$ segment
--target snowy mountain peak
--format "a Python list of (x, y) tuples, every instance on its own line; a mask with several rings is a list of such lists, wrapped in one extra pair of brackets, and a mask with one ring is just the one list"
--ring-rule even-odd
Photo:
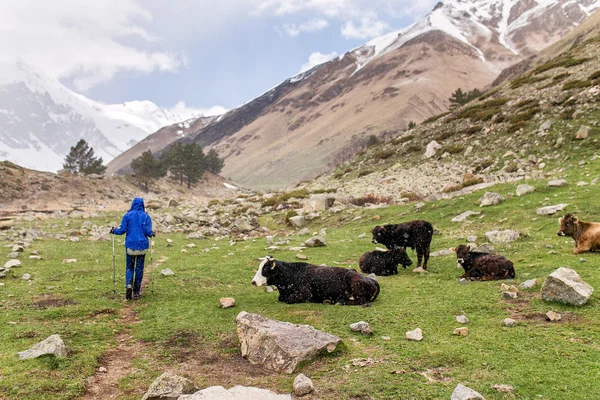
[(106, 105), (89, 99), (68, 89), (58, 80), (46, 74), (37, 68), (21, 61), (11, 65), (2, 65), (2, 70), (7, 72), (0, 83), (0, 155), (0, 159), (7, 159), (29, 168), (50, 171), (56, 171), (62, 168), (62, 161), (72, 146), (80, 139), (85, 139), (94, 149), (96, 154), (106, 162), (117, 156), (150, 134), (165, 126), (187, 119), (161, 109), (155, 104), (149, 101), (134, 101), (116, 105)]

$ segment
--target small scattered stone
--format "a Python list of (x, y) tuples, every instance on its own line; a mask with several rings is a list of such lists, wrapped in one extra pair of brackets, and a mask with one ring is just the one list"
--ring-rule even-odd
[(466, 239), (467, 242), (471, 243), (475, 243), (477, 240), (477, 236), (467, 236)]
[(557, 313), (553, 311), (550, 311), (546, 313), (546, 319), (551, 322), (556, 322), (561, 320), (562, 318), (561, 314)]
[(503, 291), (509, 291), (510, 287), (510, 286), (504, 283), (502, 283), (500, 289)]
[(174, 276), (175, 274), (171, 269), (167, 268), (165, 269), (161, 269), (160, 274), (161, 272), (161, 275), (166, 277), (167, 276)]
[(294, 390), (294, 394), (301, 397), (310, 394), (314, 389), (314, 385), (311, 379), (307, 377), (303, 373), (297, 375), (294, 381), (293, 386)]
[(563, 179), (559, 180), (552, 180), (548, 182), (547, 186), (550, 187), (562, 187), (567, 185), (567, 181)]
[(524, 282), (519, 285), (522, 289), (530, 289), (536, 286), (537, 284), (537, 279), (532, 279)]
[(444, 249), (437, 251), (430, 254), (431, 257), (437, 257), (450, 255), (455, 254), (449, 249)]
[(479, 393), (470, 388), (467, 387), (459, 383), (454, 390), (451, 396), (451, 400), (485, 400), (485, 398)]
[(14, 244), (12, 248), (12, 252), (20, 252), (18, 253), (24, 252), (24, 247), (22, 245)]
[(514, 299), (518, 298), (518, 297), (517, 293), (515, 293), (506, 291), (502, 293), (502, 298), (505, 299)]
[(465, 278), (460, 278), (459, 281), (460, 284), (465, 284), (470, 283), (468, 282), (470, 281)]
[(579, 187), (588, 186), (589, 184), (590, 183), (583, 181), (581, 181), (576, 184)]
[(186, 247), (191, 248), (195, 248), (196, 246), (196, 244), (192, 243), (188, 244), (187, 243)]
[(511, 318), (505, 318), (503, 321), (503, 325), (506, 327), (512, 327), (516, 326), (517, 321)]
[(31, 279), (31, 275), (26, 273), (22, 275), (21, 279), (26, 281)]
[(412, 270), (413, 273), (425, 273), (427, 272), (424, 268), (420, 267), (418, 267)]
[(511, 285), (509, 289), (509, 291), (513, 293), (517, 293), (517, 294), (519, 293), (519, 289), (516, 286), (512, 285)]
[(370, 327), (368, 322), (363, 321), (359, 321), (359, 322), (351, 324), (350, 329), (355, 332), (361, 332), (363, 335), (368, 336), (373, 335), (373, 333)]
[(235, 299), (231, 298), (221, 298), (220, 300), (220, 304), (221, 308), (225, 309), (234, 307), (236, 303)]
[(576, 135), (576, 139), (578, 140), (582, 140), (588, 138), (590, 134), (591, 129), (589, 126), (581, 125)]
[(510, 385), (502, 384), (495, 384), (497, 385), (493, 385), (492, 388), (497, 391), (503, 393), (510, 393), (514, 392), (514, 387)]
[(465, 220), (469, 217), (474, 215), (478, 215), (482, 214), (479, 212), (467, 211), (457, 216), (452, 219), (452, 222), (462, 222)]
[(416, 204), (413, 208), (413, 210), (417, 212), (421, 210), (425, 205), (425, 203), (424, 202), (420, 202)]
[(588, 261), (584, 258), (581, 258), (578, 260), (582, 263), (586, 263)]
[(416, 330), (406, 332), (406, 338), (407, 340), (416, 341), (422, 341), (423, 339), (423, 334), (421, 329), (419, 328), (414, 329)]
[(367, 237), (367, 235), (368, 234), (364, 233), (359, 235), (358, 236), (359, 239), (363, 239)]
[(503, 231), (496, 230), (490, 231), (485, 233), (485, 236), (488, 241), (497, 244), (503, 244), (512, 242), (517, 240), (520, 236), (518, 232), (513, 230), (505, 230)]
[(459, 327), (461, 328), (456, 328), (453, 333), (455, 335), (461, 336), (463, 337), (468, 336), (469, 331), (467, 327)]
[(382, 336), (381, 339), (385, 341), (390, 341), (391, 339), (391, 337), (387, 336)]
[(42, 257), (38, 255), (31, 255), (30, 254), (29, 259), (36, 260), (42, 260)]
[(106, 367), (100, 367), (98, 370), (98, 372), (103, 373), (107, 373), (108, 371)]
[(456, 316), (456, 321), (461, 324), (468, 324), (470, 322), (466, 315), (460, 315), (458, 316)]
[(305, 246), (308, 247), (312, 248), (317, 247), (323, 247), (327, 246), (326, 240), (321, 236), (315, 236), (310, 239), (309, 239), (305, 242)]
[(16, 259), (20, 257), (21, 253), (19, 252), (13, 252), (9, 253), (7, 257), (10, 259)]
[(296, 253), (296, 258), (300, 260), (304, 260), (303, 261), (307, 260), (307, 256), (303, 254), (299, 254), (301, 253), (297, 254)]
[(178, 398), (182, 395), (195, 393), (196, 389), (195, 385), (189, 380), (186, 378), (178, 376), (167, 371), (157, 378), (150, 386), (148, 390), (143, 397), (142, 400), (149, 400), (170, 399), (174, 400)]
[(552, 215), (556, 213), (565, 209), (568, 205), (569, 204), (558, 204), (558, 205), (543, 207), (537, 209), (536, 213), (539, 215)]
[(482, 198), (480, 200), (480, 207), (485, 207), (494, 205), (498, 205), (504, 201), (504, 199), (500, 194), (493, 192), (486, 192)]
[(77, 263), (77, 259), (63, 259), (63, 261), (61, 262), (66, 263)]

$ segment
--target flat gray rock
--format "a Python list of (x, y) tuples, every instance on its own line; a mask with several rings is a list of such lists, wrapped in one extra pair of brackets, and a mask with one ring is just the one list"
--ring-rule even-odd
[(166, 277), (167, 276), (174, 276), (175, 274), (171, 269), (167, 268), (165, 269), (161, 269), (160, 274), (161, 272), (161, 275)]
[(561, 267), (548, 276), (544, 282), (541, 291), (541, 296), (544, 301), (554, 301), (572, 305), (580, 306), (586, 304), (589, 300), (594, 290), (592, 286), (583, 281), (576, 271), (568, 268)]
[(479, 393), (470, 388), (467, 387), (459, 383), (454, 390), (451, 396), (451, 400), (485, 400), (485, 398)]
[(537, 279), (531, 279), (524, 282), (519, 285), (522, 289), (530, 289), (536, 286), (537, 284)]
[(467, 211), (457, 216), (452, 219), (452, 222), (462, 222), (468, 218), (469, 217), (475, 215), (479, 215), (482, 213), (478, 212), (471, 211)]
[(298, 364), (304, 361), (311, 360), (323, 351), (332, 352), (341, 341), (339, 337), (322, 332), (308, 325), (299, 325), (273, 320), (257, 314), (252, 314), (242, 311), (237, 317), (237, 332), (241, 347), (242, 356), (254, 364), (260, 365), (270, 371), (291, 373), (295, 370)]
[(407, 340), (416, 341), (422, 341), (423, 339), (423, 334), (421, 329), (419, 328), (414, 329), (416, 330), (406, 332), (406, 338)]
[(493, 192), (486, 192), (482, 198), (480, 200), (480, 207), (485, 207), (494, 205), (498, 205), (504, 201), (504, 199), (500, 194)]
[(526, 184), (522, 184), (517, 187), (516, 192), (517, 196), (521, 196), (532, 193), (535, 191), (535, 187)]
[(303, 374), (299, 374), (294, 380), (293, 386), (294, 388), (294, 394), (299, 397), (304, 396), (311, 393), (314, 389), (314, 385), (311, 379), (307, 377)]
[(66, 347), (63, 341), (59, 335), (55, 334), (50, 336), (41, 342), (35, 345), (29, 349), (18, 353), (19, 359), (22, 360), (36, 358), (41, 356), (50, 354), (55, 356), (59, 358), (63, 358), (67, 357)]
[(563, 179), (559, 179), (561, 180), (552, 180), (548, 182), (547, 186), (550, 187), (562, 187), (567, 185), (567, 181)]
[(323, 247), (327, 246), (326, 240), (321, 236), (315, 236), (309, 239), (304, 243), (306, 247), (312, 248), (317, 247)]
[(8, 269), (21, 266), (21, 261), (15, 259), (7, 261), (4, 265), (4, 269)]
[(561, 211), (565, 209), (568, 205), (569, 204), (559, 204), (557, 205), (538, 208), (536, 212), (539, 215), (552, 215), (559, 211)]

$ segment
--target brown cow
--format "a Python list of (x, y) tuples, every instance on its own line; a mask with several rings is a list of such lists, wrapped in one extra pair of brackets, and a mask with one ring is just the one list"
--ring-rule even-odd
[(560, 236), (572, 237), (576, 243), (576, 247), (573, 251), (574, 254), (578, 254), (584, 252), (591, 252), (600, 251), (600, 223), (580, 221), (571, 214), (566, 214), (563, 218), (559, 218), (560, 227), (557, 234)]

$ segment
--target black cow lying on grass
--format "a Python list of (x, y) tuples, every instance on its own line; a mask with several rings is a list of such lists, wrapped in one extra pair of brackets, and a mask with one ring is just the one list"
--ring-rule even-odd
[(308, 302), (318, 303), (329, 302), (347, 305), (365, 305), (375, 300), (378, 296), (380, 289), (379, 284), (374, 280), (366, 277), (353, 270), (337, 267), (317, 266), (301, 262), (287, 262), (276, 260), (268, 256), (263, 259), (256, 274), (251, 283), (256, 286), (269, 285), (275, 285), (279, 292), (279, 301), (285, 302), (289, 304)]
[(457, 254), (458, 262), (466, 272), (460, 277), (472, 280), (480, 280), (485, 281), (489, 280), (510, 279), (515, 278), (515, 270), (512, 262), (504, 257), (499, 255), (495, 255), (479, 252), (472, 252), (467, 245), (461, 245), (452, 250)]
[(423, 220), (414, 220), (404, 223), (391, 225), (377, 226), (372, 230), (373, 238), (372, 242), (382, 244), (391, 250), (397, 248), (410, 248), (416, 250), (418, 262), (416, 267), (420, 267), (423, 259), (423, 269), (427, 269), (427, 264), (430, 253), (430, 246), (434, 230), (432, 224)]
[(400, 248), (387, 251), (371, 251), (365, 253), (360, 257), (359, 264), (360, 269), (365, 273), (373, 273), (376, 275), (385, 276), (398, 274), (398, 263), (404, 268), (413, 264), (404, 249)]

